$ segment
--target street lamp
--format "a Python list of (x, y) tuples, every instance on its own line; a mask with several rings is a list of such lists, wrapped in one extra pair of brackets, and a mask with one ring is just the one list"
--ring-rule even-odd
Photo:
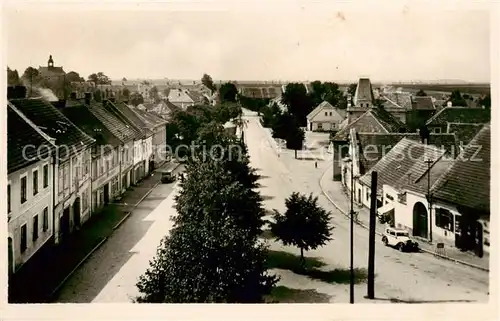
[(428, 159), (424, 162), (426, 162), (428, 167), (427, 176), (428, 180), (427, 181), (427, 193), (426, 197), (428, 205), (429, 217), (429, 228), (430, 230), (429, 241), (432, 242), (432, 223), (433, 225), (432, 218), (432, 195), (430, 191), (430, 170), (431, 164), (434, 162), (430, 159)]
[(354, 284), (353, 253), (353, 239), (354, 221), (353, 196), (354, 190), (353, 192), (354, 183), (353, 176), (354, 178), (353, 167), (353, 161), (350, 157), (345, 161), (350, 163), (350, 178), (351, 182), (350, 199), (350, 304), (354, 304)]

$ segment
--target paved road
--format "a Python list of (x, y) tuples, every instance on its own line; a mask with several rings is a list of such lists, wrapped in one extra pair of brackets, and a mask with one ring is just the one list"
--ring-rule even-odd
[[(486, 302), (488, 298), (488, 273), (443, 260), (424, 253), (401, 253), (391, 248), (385, 248), (377, 237), (376, 252), (376, 297), (382, 299), (395, 299), (412, 301), (447, 302), (475, 301)], [(263, 177), (261, 182), (266, 208), (284, 210), (284, 199), (294, 191), (313, 194), (319, 197), (319, 204), (332, 212), (334, 217), (332, 222), (335, 227), (333, 234), (334, 239), (326, 246), (314, 251), (309, 251), (308, 256), (319, 256), (333, 268), (345, 269), (349, 267), (349, 221), (322, 195), (318, 180), (331, 162), (318, 160), (318, 169), (314, 165), (314, 161), (306, 160), (294, 160), (293, 151), (283, 151), (277, 154), (271, 144), (268, 133), (258, 123), (257, 117), (246, 111), (247, 126), (245, 136), (250, 155), (251, 163)], [(355, 225), (355, 266), (367, 268), (368, 244), (368, 231)], [(316, 286), (326, 293), (332, 295), (332, 302), (348, 302), (348, 285), (327, 285), (316, 282)], [(311, 281), (285, 273), (282, 278), (286, 286), (301, 288), (311, 288)], [(366, 293), (366, 284), (356, 285), (356, 301), (363, 301), (363, 297)], [(271, 247), (299, 253), (297, 249), (284, 247), (275, 242)]]
[(175, 211), (173, 209), (176, 184), (159, 184), (148, 197), (133, 210), (132, 215), (108, 238), (107, 242), (94, 253), (72, 276), (63, 286), (56, 301), (60, 303), (99, 303), (103, 302), (128, 303), (138, 294), (135, 286), (137, 279), (147, 268), (149, 260), (153, 257), (162, 237), (168, 233), (172, 226), (170, 218)]

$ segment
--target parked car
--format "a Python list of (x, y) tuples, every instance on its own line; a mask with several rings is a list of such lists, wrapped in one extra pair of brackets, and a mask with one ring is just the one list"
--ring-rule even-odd
[(391, 246), (396, 248), (402, 252), (407, 251), (418, 251), (418, 243), (410, 238), (408, 231), (400, 229), (391, 228), (389, 227), (384, 231), (382, 238), (382, 242), (387, 246)]
[(172, 170), (162, 170), (161, 173), (161, 183), (163, 184), (167, 183), (171, 183), (171, 182), (175, 181), (176, 177), (175, 176), (172, 172)]

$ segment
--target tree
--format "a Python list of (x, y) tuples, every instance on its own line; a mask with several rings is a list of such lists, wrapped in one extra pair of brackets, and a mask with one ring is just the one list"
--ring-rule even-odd
[(165, 237), (158, 248), (157, 253), (146, 272), (140, 277), (137, 286), (141, 295), (138, 302), (163, 303), (260, 303), (279, 279), (268, 274), (265, 266), (267, 253), (264, 245), (259, 243), (258, 236), (248, 232), (248, 218), (264, 214), (263, 208), (253, 195), (249, 194), (250, 190), (234, 180), (231, 174), (224, 169), (219, 162), (210, 160), (205, 162), (194, 162), (187, 166), (187, 179), (181, 183), (182, 188), (180, 193), (176, 198), (176, 209), (178, 214), (174, 219), (174, 227), (169, 236)]
[(123, 77), (122, 80), (122, 82), (127, 82), (127, 78), (125, 77)]
[(107, 76), (102, 72), (101, 72), (96, 73), (98, 74), (94, 73), (88, 76), (88, 80), (93, 82), (97, 85), (104, 84), (111, 84), (111, 81), (109, 77)]
[(416, 96), (422, 97), (427, 96), (427, 93), (421, 89), (416, 93)]
[(274, 209), (274, 221), (271, 225), (271, 231), (285, 246), (292, 245), (300, 249), (301, 253), (301, 262), (303, 268), (305, 263), (304, 254), (304, 250), (307, 251), (311, 249), (315, 249), (326, 244), (326, 242), (331, 240), (331, 232), (333, 228), (330, 225), (331, 213), (326, 211), (317, 204), (318, 198), (311, 195), (307, 196), (294, 192), (290, 197), (285, 200), (286, 207), (286, 211), (283, 215)]
[(449, 101), (451, 101), (453, 106), (467, 106), (467, 102), (466, 101), (462, 96), (462, 95), (459, 90), (453, 90), (450, 97)]
[(220, 98), (222, 102), (236, 102), (236, 98), (238, 93), (236, 86), (232, 83), (225, 83), (220, 87), (219, 92)]
[(100, 89), (97, 89), (94, 93), (94, 100), (97, 102), (101, 102), (102, 100), (102, 93)]
[(71, 71), (66, 74), (66, 82), (70, 83), (73, 82), (83, 82), (85, 81), (83, 77), (80, 77), (80, 76), (77, 72), (73, 71)]
[(353, 97), (354, 97), (357, 87), (357, 85), (355, 82), (354, 84), (350, 84), (347, 91), (348, 91), (349, 94)]
[(39, 82), (39, 71), (31, 66), (26, 68), (22, 76), (22, 79), (28, 83), (29, 85), (33, 85)]
[(11, 70), (8, 66), (7, 68), (7, 80), (8, 86), (16, 86), (21, 84), (21, 83), (18, 72), (17, 70)]
[(288, 134), (289, 134), (292, 129), (292, 118), (294, 117), (287, 112), (283, 113), (277, 114), (273, 120), (272, 125), (272, 138), (286, 139)]
[(122, 91), (122, 95), (126, 98), (128, 98), (130, 95), (130, 90), (128, 88), (124, 88)]
[(216, 91), (216, 88), (214, 83), (212, 79), (208, 74), (204, 74), (201, 80), (202, 84), (204, 85), (211, 90), (212, 93)]
[(129, 95), (129, 101), (133, 106), (137, 106), (144, 103), (144, 98), (140, 93), (136, 92), (135, 92)]
[(150, 89), (149, 93), (150, 99), (157, 103), (160, 100), (159, 95), (158, 88), (155, 86), (154, 86)]
[(330, 102), (329, 103), (334, 106), (338, 106), (342, 99), (342, 93), (340, 92), (338, 84), (331, 82), (327, 82), (323, 83), (319, 81), (315, 81), (311, 83), (312, 91), (310, 95), (313, 106), (314, 107), (318, 105), (324, 101)]
[(480, 106), (484, 106), (485, 108), (490, 109), (491, 107), (491, 97), (489, 93), (488, 95), (484, 96), (484, 97), (479, 99), (479, 104)]
[(285, 91), (282, 96), (282, 101), (288, 108), (289, 113), (295, 116), (300, 125), (305, 126), (306, 124), (306, 117), (313, 109), (313, 103), (311, 97), (307, 94), (306, 89), (304, 85), (300, 83), (289, 83), (286, 87)]
[(297, 150), (299, 150), (303, 148), (303, 143), (305, 136), (305, 135), (304, 131), (300, 128), (296, 122), (293, 122), (291, 126), (291, 130), (288, 131), (285, 140), (286, 138), (286, 147), (289, 149), (293, 149), (295, 152), (295, 158), (297, 158)]

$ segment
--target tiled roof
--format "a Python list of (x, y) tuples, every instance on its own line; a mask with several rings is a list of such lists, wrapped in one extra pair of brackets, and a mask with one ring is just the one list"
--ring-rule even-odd
[[(360, 151), (360, 159), (362, 172), (365, 173), (378, 163), (388, 152), (404, 138), (417, 142), (421, 142), (421, 136), (417, 133), (357, 133)], [(458, 147), (454, 134), (430, 134), (429, 140), (428, 144), (444, 150), (451, 155), (456, 155), (458, 152)]]
[(411, 94), (407, 93), (391, 92), (389, 93), (385, 93), (384, 92), (383, 97), (386, 101), (383, 105), (387, 108), (402, 108), (408, 110), (412, 109), (412, 101)]
[(370, 186), (371, 182), (371, 172), (375, 170), (378, 174), (377, 190), (381, 191), (384, 184), (390, 185), (394, 188), (399, 190), (403, 188), (411, 182), (418, 182), (428, 169), (426, 160), (430, 159), (438, 161), (446, 152), (431, 145), (427, 145), (404, 138), (395, 146), (374, 166), (359, 179), (364, 184)]
[(359, 117), (336, 133), (332, 140), (335, 141), (347, 141), (351, 128), (355, 128), (357, 132), (370, 132), (389, 133), (389, 130), (383, 126), (382, 122), (378, 121), (377, 116), (371, 111), (373, 110), (368, 110), (363, 114)]
[(434, 110), (436, 109), (432, 100), (432, 97), (427, 96), (421, 97), (422, 96), (417, 96), (412, 98), (412, 109), (417, 110)]
[(483, 211), (490, 212), (490, 188), (491, 166), (491, 129), (489, 124), (483, 127), (471, 142), (457, 158), (449, 169), (436, 183), (432, 188), (432, 193), (435, 199), (439, 199), (457, 205)]
[(457, 107), (446, 107), (441, 110), (428, 120), (426, 124), (429, 125), (445, 125), (448, 123), (472, 123), (483, 124), (488, 123), (491, 119), (491, 111), (488, 109), (477, 108)]
[[(97, 118), (87, 106), (80, 104), (63, 108), (61, 111), (64, 115), (87, 134), (95, 139), (98, 146), (104, 146), (115, 147), (121, 145), (122, 141), (107, 128), (99, 118)], [(105, 153), (109, 150), (102, 150), (99, 148), (97, 149), (98, 155), (101, 151)]]
[(393, 116), (393, 115), (382, 108), (372, 108), (371, 111), (375, 116), (380, 123), (386, 128), (388, 132), (404, 132), (406, 131), (406, 127), (403, 123)]
[(162, 118), (150, 112), (141, 110), (133, 109), (133, 110), (150, 129), (153, 129), (159, 126), (164, 126), (167, 122)]
[[(9, 174), (47, 157), (51, 151), (55, 150), (54, 146), (29, 124), (15, 111), (8, 105), (7, 112), (7, 166)], [(26, 148), (23, 155), (23, 148), (28, 145), (32, 145), (36, 148)], [(37, 149), (43, 145), (49, 148), (40, 148), (38, 154)]]
[(187, 94), (195, 103), (202, 103), (203, 101), (203, 94), (200, 93), (195, 91), (188, 91)]
[(126, 143), (132, 140), (138, 140), (142, 138), (142, 133), (134, 127), (130, 125), (114, 113), (105, 108), (101, 103), (97, 103), (93, 102), (90, 107), (90, 111), (102, 122), (111, 133), (122, 141)]
[(169, 92), (168, 96), (168, 100), (173, 103), (184, 103), (188, 104), (190, 103), (194, 103), (194, 100), (187, 94), (187, 90), (177, 89), (171, 89)]
[(86, 134), (76, 126), (55, 107), (50, 103), (42, 99), (37, 98), (29, 99), (14, 99), (10, 101), (18, 109), (31, 121), (37, 126), (46, 134), (51, 137), (56, 139), (56, 146), (66, 146), (70, 148), (59, 148), (59, 158), (63, 159), (81, 151), (95, 142), (95, 140)]
[(121, 102), (115, 103), (107, 102), (109, 103), (111, 107), (115, 107), (128, 121), (138, 129), (147, 137), (151, 136), (153, 133), (148, 127), (144, 121), (129, 107), (125, 104)]
[(246, 87), (240, 87), (239, 94), (246, 97), (255, 98), (272, 99), (277, 97), (281, 95), (282, 94), (281, 89), (281, 87), (273, 86), (264, 86), (252, 87), (248, 87), (244, 86)]
[(374, 99), (371, 82), (370, 83), (370, 79), (366, 78), (360, 78), (357, 85), (356, 90), (354, 97), (354, 104), (357, 105), (359, 101), (368, 102), (372, 102)]
[(38, 70), (42, 77), (43, 76), (54, 76), (61, 75), (59, 76), (65, 75), (65, 73), (62, 67), (47, 67), (49, 66), (44, 67), (40, 66)]
[(456, 136), (458, 144), (460, 145), (460, 142), (464, 146), (468, 144), (476, 135), (480, 131), (484, 124), (474, 124), (454, 123), (448, 123), (448, 127), (447, 132), (452, 133)]

